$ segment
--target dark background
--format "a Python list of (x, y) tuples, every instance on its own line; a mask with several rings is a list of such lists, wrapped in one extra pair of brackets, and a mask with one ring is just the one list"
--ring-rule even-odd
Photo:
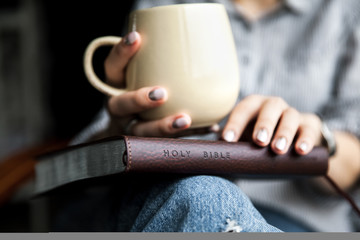
[[(88, 124), (96, 113), (103, 105), (104, 96), (92, 87), (86, 80), (82, 67), (83, 54), (87, 45), (93, 39), (100, 36), (111, 35), (121, 36), (130, 9), (133, 3), (133, 0), (119, 1), (104, 0), (98, 1), (87, 1), (82, 4), (72, 1), (51, 1), (43, 0), (44, 14), (46, 20), (45, 31), (47, 36), (52, 58), (51, 71), (51, 86), (49, 90), (49, 103), (54, 122), (53, 134), (58, 137), (65, 138), (71, 137)], [(103, 61), (107, 54), (109, 49), (105, 48), (101, 48), (95, 53), (94, 60), (95, 71), (101, 76), (103, 75)]]
[[(109, 0), (93, 1), (74, 1), (64, 0), (60, 1), (44, 0), (0, 0), (0, 12), (12, 12), (25, 2), (36, 5), (41, 11), (44, 49), (46, 49), (47, 60), (43, 67), (48, 71), (47, 86), (44, 93), (51, 127), (47, 132), (43, 140), (45, 142), (49, 139), (55, 140), (70, 139), (78, 133), (91, 122), (93, 118), (103, 105), (105, 97), (91, 86), (85, 77), (82, 66), (83, 56), (86, 47), (95, 37), (110, 35), (123, 36), (127, 18), (134, 1), (130, 0), (124, 0), (113, 1)], [(33, 231), (32, 222), (38, 213), (34, 213), (33, 204), (27, 201), (12, 201), (0, 206), (0, 232), (26, 232)], [(111, 48), (101, 48), (95, 54), (94, 67), (99, 76), (103, 76), (103, 62)]]

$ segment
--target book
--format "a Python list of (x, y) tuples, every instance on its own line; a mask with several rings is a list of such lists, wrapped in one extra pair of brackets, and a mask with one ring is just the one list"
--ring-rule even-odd
[(157, 138), (126, 136), (119, 136), (67, 147), (58, 151), (52, 152), (38, 156), (35, 168), (35, 187), (36, 193), (42, 193), (76, 181), (116, 174), (167, 173), (182, 174), (203, 174), (240, 176), (244, 177), (277, 178), (287, 178), (313, 176), (325, 176), (328, 168), (328, 153), (326, 147), (316, 147), (307, 155), (296, 154), (292, 148), (286, 154), (280, 155), (273, 153), (269, 147), (260, 147), (248, 142), (229, 143), (221, 140), (217, 141), (169, 138)]

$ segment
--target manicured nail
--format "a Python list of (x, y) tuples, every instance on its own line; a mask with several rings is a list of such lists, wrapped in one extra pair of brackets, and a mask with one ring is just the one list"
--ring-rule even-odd
[(181, 118), (178, 118), (174, 121), (172, 125), (174, 127), (172, 128), (180, 129), (178, 128), (183, 128), (190, 124), (189, 119), (188, 119), (184, 117), (179, 117)]
[(281, 151), (285, 150), (287, 142), (285, 137), (282, 137), (277, 140), (275, 145), (276, 149), (279, 149), (277, 150)]
[(304, 142), (303, 142), (299, 145), (299, 149), (303, 152), (307, 152), (308, 148), (308, 144)]
[(153, 101), (157, 101), (165, 98), (166, 94), (166, 93), (165, 89), (161, 88), (158, 88), (154, 90), (149, 93), (149, 98)]
[(220, 131), (220, 127), (219, 124), (215, 124), (211, 126), (209, 130), (212, 132), (216, 133)]
[(228, 130), (224, 135), (224, 140), (228, 142), (233, 142), (235, 138), (235, 132), (232, 130)]
[(256, 139), (260, 142), (264, 143), (267, 142), (268, 138), (268, 133), (266, 129), (260, 129), (257, 134), (256, 137)]
[(134, 31), (132, 32), (130, 32), (125, 38), (125, 44), (128, 45), (132, 45), (136, 40), (138, 36), (138, 33)]

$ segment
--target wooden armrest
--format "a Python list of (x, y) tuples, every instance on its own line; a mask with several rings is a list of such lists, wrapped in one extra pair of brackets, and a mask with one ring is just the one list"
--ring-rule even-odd
[(69, 141), (65, 140), (60, 141), (53, 141), (42, 144), (36, 146), (30, 147), (21, 151), (6, 157), (0, 161), (0, 206), (6, 203), (12, 196), (20, 186), (34, 177), (34, 169), (36, 162), (36, 157), (41, 154), (52, 151), (60, 149), (68, 145)]

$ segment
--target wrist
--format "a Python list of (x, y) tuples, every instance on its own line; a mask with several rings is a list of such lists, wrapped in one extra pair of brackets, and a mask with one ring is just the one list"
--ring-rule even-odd
[(335, 137), (334, 133), (330, 130), (326, 123), (322, 121), (321, 126), (321, 130), (322, 140), (321, 142), (323, 146), (327, 147), (329, 154), (330, 157), (335, 155), (337, 148), (336, 140)]

